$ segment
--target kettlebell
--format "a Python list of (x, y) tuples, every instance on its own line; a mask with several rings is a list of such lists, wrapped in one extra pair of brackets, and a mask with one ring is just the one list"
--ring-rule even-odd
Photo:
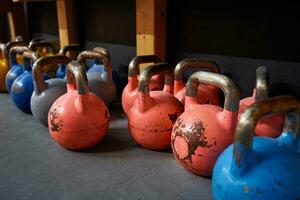
[(91, 147), (99, 143), (103, 139), (107, 132), (109, 125), (110, 114), (104, 102), (97, 96), (89, 91), (87, 77), (83, 66), (81, 66), (77, 61), (72, 61), (67, 66), (67, 70), (66, 74), (67, 78), (67, 93), (58, 98), (54, 103), (51, 108), (48, 115), (48, 128), (53, 139), (59, 144), (67, 149), (78, 150)]
[[(136, 56), (130, 63), (128, 69), (128, 83), (125, 87), (122, 94), (122, 106), (125, 113), (126, 115), (133, 104), (138, 92), (138, 80), (139, 68), (141, 64), (150, 63), (160, 63), (161, 61), (160, 57), (159, 57), (155, 55), (143, 55), (141, 56)], [(149, 85), (149, 87), (150, 91), (155, 90), (160, 90), (162, 89), (162, 85), (161, 81), (158, 80), (158, 77), (160, 77), (160, 75), (156, 75), (151, 78)]]
[[(178, 99), (177, 99), (172, 95), (173, 91), (173, 71), (168, 63), (157, 63), (149, 66), (142, 71), (139, 81), (137, 97), (128, 112), (128, 127), (130, 132), (136, 143), (143, 147), (153, 150), (162, 150), (170, 147), (170, 140), (172, 128), (177, 118), (183, 111), (183, 106)], [(164, 87), (163, 91), (150, 91), (149, 85), (152, 76), (158, 74), (164, 75)]]
[(108, 107), (113, 101), (115, 101), (117, 97), (117, 93), (115, 84), (112, 79), (112, 70), (111, 61), (110, 61), (108, 56), (107, 55), (97, 51), (84, 51), (79, 54), (77, 59), (78, 61), (81, 65), (86, 67), (85, 62), (88, 59), (93, 59), (101, 61), (104, 65), (106, 72), (102, 74), (101, 74), (97, 72), (88, 72), (87, 75), (90, 91), (99, 96), (105, 103)]
[[(60, 48), (59, 55), (64, 55), (65, 57), (67, 53), (70, 52), (80, 53), (81, 49), (81, 47), (77, 44), (72, 44), (64, 46), (61, 50)], [(65, 78), (66, 69), (66, 65), (65, 63), (61, 63), (59, 66), (59, 67), (56, 72), (56, 78)], [(70, 56), (71, 60), (76, 60), (76, 58), (74, 59), (73, 59), (71, 55)], [(77, 53), (76, 56), (77, 57)]]
[[(174, 94), (177, 99), (184, 105), (185, 95), (186, 91), (186, 87), (184, 82), (183, 79), (183, 74), (184, 70), (194, 68), (196, 68), (200, 70), (203, 69), (207, 69), (214, 73), (220, 74), (220, 69), (217, 63), (214, 62), (214, 61), (195, 58), (190, 58), (192, 59), (185, 59), (178, 63), (175, 68), (174, 73)], [(198, 95), (197, 101), (201, 104), (207, 104), (220, 105), (219, 93), (219, 89), (216, 87), (211, 85), (203, 84), (199, 84), (198, 88), (198, 92), (199, 96)]]
[[(256, 73), (256, 86), (253, 90), (253, 95), (250, 97), (245, 98), (240, 101), (239, 112), (239, 117), (244, 111), (244, 110), (252, 104), (258, 101), (264, 100), (264, 99), (268, 98), (269, 82), (269, 73), (268, 68), (264, 66), (261, 66), (257, 68)], [(259, 136), (272, 137), (278, 137), (282, 132), (282, 131), (284, 124), (284, 115), (282, 114), (277, 114), (267, 117), (265, 117), (260, 120), (255, 128), (255, 135)]]
[[(171, 141), (173, 153), (178, 162), (187, 170), (195, 174), (203, 176), (211, 176), (211, 173), (216, 160), (220, 153), (229, 145), (233, 142), (234, 132), (238, 118), (239, 92), (232, 80), (224, 75), (209, 72), (199, 71), (192, 74), (188, 80), (185, 101), (185, 110), (176, 121), (173, 127)], [(206, 104), (199, 104), (197, 100), (199, 82), (216, 86), (224, 92), (225, 97), (224, 108), (216, 105)]]
[(14, 46), (16, 47), (12, 47), (9, 52), (10, 69), (6, 75), (5, 83), (6, 87), (6, 89), (10, 94), (12, 83), (13, 85), (14, 80), (24, 72), (24, 68), (23, 64), (19, 64), (17, 61), (17, 57), (16, 59), (17, 54), (23, 54), (24, 52), (29, 50), (28, 47), (24, 46)]
[(34, 43), (45, 41), (45, 39), (43, 38), (34, 38), (30, 40), (29, 45), (30, 46)]
[[(28, 46), (31, 50), (36, 52), (38, 53), (40, 57), (51, 56), (52, 56), (56, 54), (56, 51), (54, 45), (49, 42), (42, 40), (41, 41), (37, 41), (32, 43)], [(50, 76), (51, 78), (55, 78), (56, 76), (57, 65), (55, 64), (51, 64), (44, 68), (44, 72)]]
[[(112, 79), (114, 82), (116, 86), (117, 91), (117, 95), (119, 95), (122, 91), (122, 85), (121, 76), (120, 78), (119, 73), (112, 68)], [(96, 62), (94, 62), (94, 63), (90, 68), (89, 66), (88, 72), (99, 72), (101, 74), (105, 73), (105, 69), (103, 64), (100, 64)], [(92, 50), (105, 54), (107, 56), (110, 61), (111, 61), (111, 56), (107, 49), (100, 47), (96, 47)]]
[(47, 126), (48, 124), (48, 113), (54, 101), (62, 95), (66, 93), (67, 89), (66, 87), (66, 83), (65, 79), (55, 78), (45, 81), (43, 73), (43, 68), (50, 64), (67, 64), (72, 60), (64, 55), (58, 55), (54, 56), (47, 56), (39, 59), (33, 64), (32, 74), (34, 90), (31, 97), (31, 103), (30, 101), (31, 109), (32, 113), (35, 118), (44, 125)]
[(23, 53), (24, 61), (24, 72), (14, 80), (14, 81), (11, 88), (11, 96), (12, 100), (16, 106), (18, 108), (22, 111), (26, 113), (31, 114), (30, 101), (33, 90), (34, 90), (33, 85), (32, 77), (32, 73), (30, 65), (31, 65), (31, 61), (34, 62), (39, 58), (38, 54), (32, 51), (26, 51)]
[[(238, 123), (235, 133), (234, 143), (228, 147), (224, 151), (218, 159), (214, 168), (212, 182), (213, 195), (215, 200), (225, 200), (229, 199), (234, 200), (265, 200), (270, 199), (274, 200), (293, 199), (299, 199), (300, 195), (300, 175), (299, 171), (300, 167), (300, 139), (299, 135), (300, 129), (299, 125), (300, 117), (300, 104), (293, 96), (278, 96), (256, 102), (247, 108), (242, 114)], [(260, 119), (265, 116), (277, 114), (285, 112), (287, 117), (285, 125), (281, 136), (277, 138), (263, 137), (254, 137), (255, 127)]]
[(7, 87), (6, 84), (6, 78), (7, 74), (12, 66), (10, 65), (9, 60), (9, 52), (12, 47), (17, 46), (25, 46), (26, 44), (25, 42), (21, 41), (11, 41), (13, 42), (9, 42), (6, 44), (1, 43), (0, 46), (0, 92), (5, 92)]

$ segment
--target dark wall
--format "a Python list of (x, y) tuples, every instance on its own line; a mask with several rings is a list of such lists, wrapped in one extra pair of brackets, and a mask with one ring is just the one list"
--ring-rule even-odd
[(44, 34), (58, 36), (58, 24), (57, 20), (56, 3), (54, 0), (53, 2), (31, 3), (27, 3), (28, 22), (30, 37), (31, 38), (32, 38), (34, 34)]
[(9, 35), (9, 30), (8, 23), (7, 19), (8, 20), (6, 15), (3, 13), (1, 14), (0, 15), (0, 31), (1, 29), (0, 36), (0, 43), (4, 43), (8, 42), (10, 38)]
[[(167, 61), (174, 66), (179, 60), (189, 57), (210, 58), (219, 63), (223, 73), (232, 77), (240, 90), (242, 97), (251, 95), (255, 79), (255, 69), (262, 64), (269, 67), (271, 75), (271, 95), (286, 94), (293, 94), (300, 97), (300, 68), (299, 64), (300, 58), (299, 54), (300, 50), (300, 30), (297, 23), (300, 18), (299, 3), (291, 3), (287, 1), (275, 2), (268, 4), (257, 0), (236, 2), (232, 0), (192, 0), (188, 1), (168, 0), (167, 21)], [(90, 49), (96, 46), (102, 46), (112, 53), (113, 66), (117, 71), (126, 71), (128, 63), (135, 55), (135, 0), (120, 1), (116, 0), (95, 0), (83, 1), (77, 0), (78, 30), (80, 42), (85, 48)], [(57, 28), (57, 16), (55, 2), (41, 3), (29, 3), (28, 8), (30, 32), (52, 35), (58, 35)]]
[(176, 54), (182, 52), (200, 53), (246, 57), (290, 61), (300, 61), (299, 50), (300, 52), (300, 29), (298, 25), (300, 17), (299, 5), (298, 1), (291, 2), (289, 1), (266, 1), (269, 2), (254, 0), (243, 1), (223, 0), (197, 0), (189, 1), (169, 0), (168, 5), (168, 37), (169, 35), (168, 46), (169, 58), (176, 57)]
[(91, 0), (87, 1), (78, 1), (78, 17), (79, 33), (81, 41), (95, 41), (107, 43), (112, 44), (124, 45), (135, 46), (135, 0), (128, 0), (124, 1), (116, 0)]

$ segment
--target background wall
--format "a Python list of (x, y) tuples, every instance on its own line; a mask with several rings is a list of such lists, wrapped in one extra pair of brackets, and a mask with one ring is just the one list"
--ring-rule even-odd
[[(298, 52), (300, 52), (300, 29), (296, 27), (300, 18), (299, 3), (283, 1), (270, 4), (255, 0), (240, 3), (232, 0), (193, 0), (187, 1), (169, 0), (167, 14), (167, 61), (174, 66), (179, 60), (188, 57), (197, 57), (213, 59), (219, 63), (223, 73), (232, 77), (240, 89), (242, 96), (251, 95), (255, 79), (255, 69), (260, 65), (267, 65), (271, 72), (271, 91), (272, 95), (287, 93), (296, 95), (300, 98), (300, 73)], [(113, 60), (113, 67), (118, 71), (126, 72), (128, 63), (135, 55), (135, 0), (120, 1), (116, 0), (90, 0), (88, 1), (78, 1), (78, 29), (81, 45), (88, 49), (97, 46), (103, 46), (111, 52)], [(29, 3), (28, 8), (31, 36), (41, 36), (52, 39), (57, 39), (58, 35), (57, 28), (57, 15), (55, 1), (46, 3)]]

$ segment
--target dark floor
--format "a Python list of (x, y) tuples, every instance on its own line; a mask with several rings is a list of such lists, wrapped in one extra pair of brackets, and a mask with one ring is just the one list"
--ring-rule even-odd
[(31, 115), (24, 114), (15, 107), (7, 94), (0, 94), (0, 199), (19, 199), (44, 199), (58, 200), (63, 199), (131, 199), (173, 199), (200, 199), (207, 200), (212, 199), (211, 190), (211, 180), (188, 173), (177, 163), (170, 152), (156, 152), (141, 148), (136, 145), (130, 136), (127, 129), (127, 120), (120, 112), (120, 106), (116, 107), (112, 114), (110, 128), (108, 135), (103, 142), (94, 148), (83, 152), (75, 152), (64, 149), (56, 144), (49, 136), (47, 128), (38, 123)]

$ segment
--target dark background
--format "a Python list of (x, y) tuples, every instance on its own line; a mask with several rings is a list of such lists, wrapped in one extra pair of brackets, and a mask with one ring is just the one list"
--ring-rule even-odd
[[(300, 97), (300, 84), (298, 80), (300, 76), (299, 61), (300, 31), (298, 23), (300, 18), (299, 3), (290, 1), (252, 1), (208, 0), (193, 0), (187, 1), (169, 0), (167, 12), (167, 61), (174, 66), (180, 60), (187, 57), (209, 58), (215, 60), (220, 66), (223, 73), (234, 79), (243, 97), (251, 95), (255, 79), (255, 69), (261, 65), (269, 66), (271, 77), (271, 95), (284, 94), (293, 94)], [(120, 1), (116, 0), (90, 0), (88, 1), (77, 1), (78, 33), (81, 45), (88, 49), (100, 45), (108, 49), (112, 54), (114, 69), (121, 73), (126, 71), (128, 63), (135, 55), (135, 41), (136, 37), (135, 28), (135, 0)], [(56, 7), (55, 2), (49, 2), (37, 3), (28, 3), (29, 30), (32, 37), (41, 36), (52, 39), (58, 39), (58, 31)]]

